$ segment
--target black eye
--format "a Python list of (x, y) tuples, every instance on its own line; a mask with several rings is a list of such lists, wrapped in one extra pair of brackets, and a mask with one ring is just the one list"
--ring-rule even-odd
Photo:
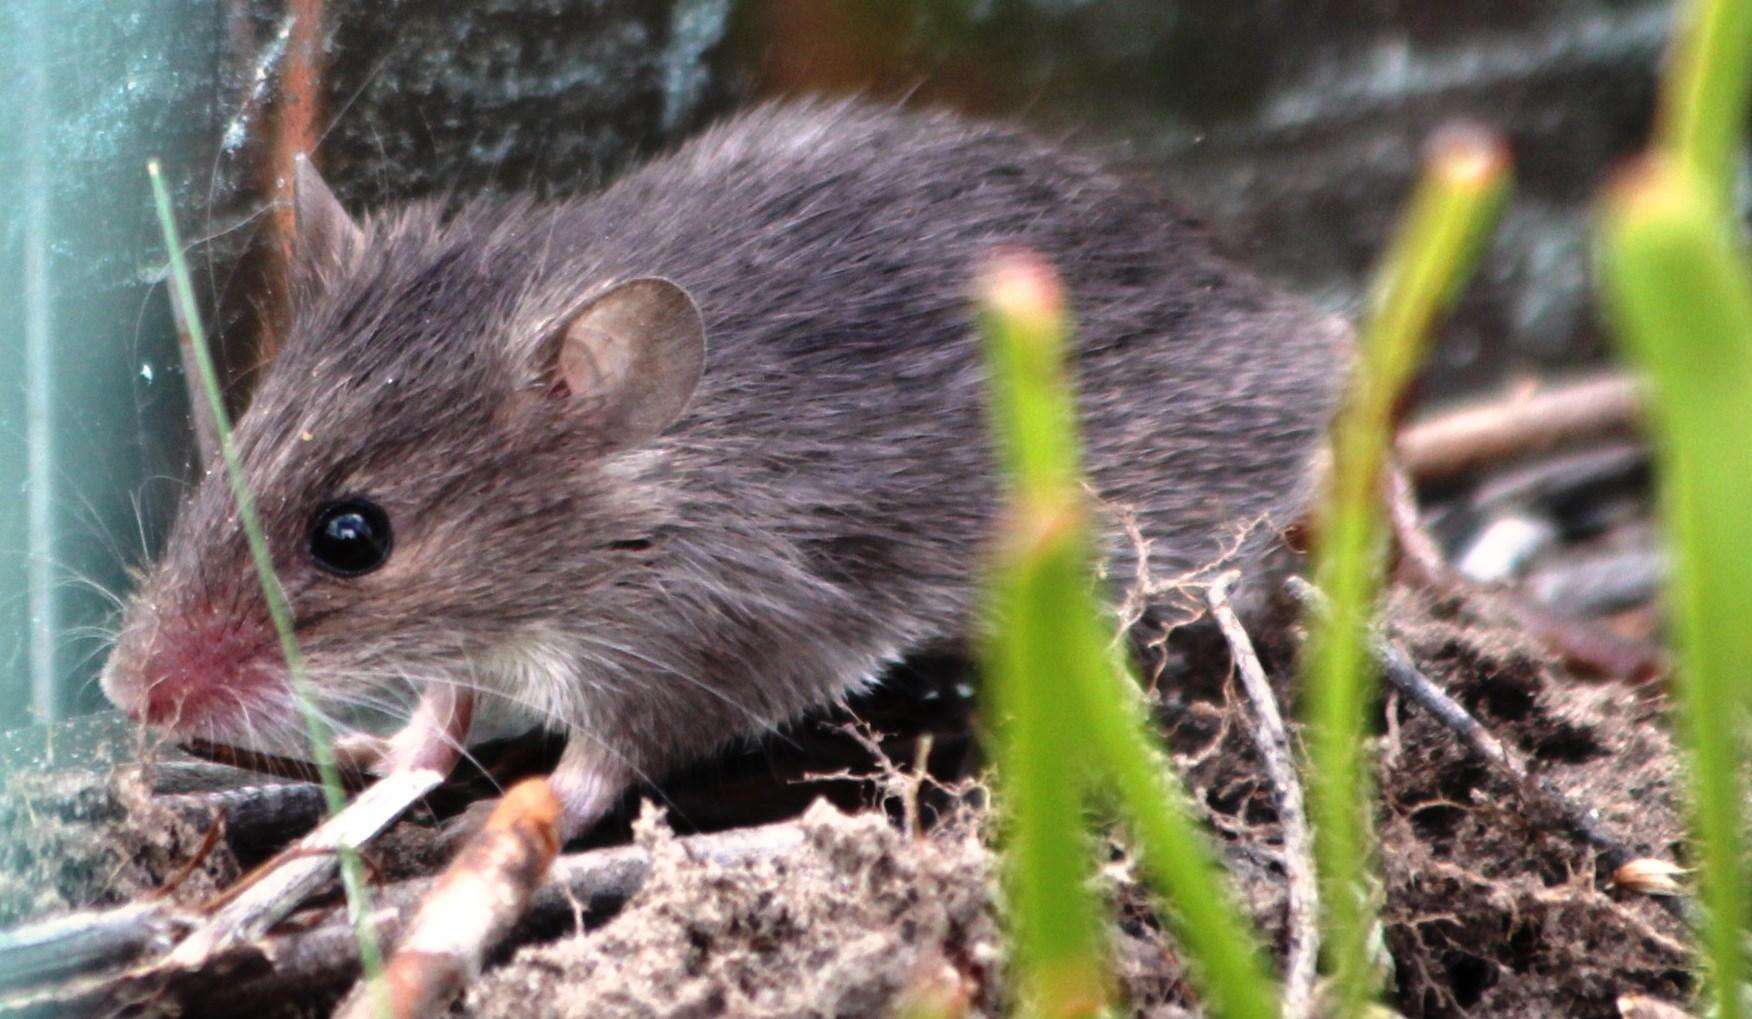
[(379, 506), (365, 499), (349, 499), (326, 504), (315, 513), (309, 537), (309, 550), (314, 562), (325, 571), (344, 577), (358, 576), (379, 568), (389, 557), (392, 541), (389, 519)]

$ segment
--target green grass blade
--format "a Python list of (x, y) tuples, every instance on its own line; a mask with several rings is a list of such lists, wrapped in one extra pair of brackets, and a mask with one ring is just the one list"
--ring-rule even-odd
[(1277, 997), (1259, 949), (1169, 778), (1168, 764), (1147, 739), (1138, 690), (1114, 655), (1096, 596), (1084, 516), (1074, 400), (1063, 366), (1067, 330), (1058, 283), (1044, 263), (1016, 254), (996, 264), (984, 280), (984, 320), (992, 379), (992, 410), (999, 452), (1013, 486), (1010, 520), (991, 585), (995, 633), (988, 649), (988, 689), (998, 716), (1010, 720), (997, 731), (997, 755), (1014, 820), (1010, 864), (1023, 984), (1039, 1011), (1058, 1015), (1086, 1013), (1102, 1000), (1101, 949), (1093, 901), (1086, 890), (1090, 848), (1083, 833), (1081, 807), (1091, 779), (1112, 783), (1137, 839), (1147, 876), (1169, 904), (1201, 993), (1214, 1015), (1268, 1019), (1277, 1015)]
[(1067, 655), (1065, 626), (1077, 609), (1074, 593), (1085, 580), (1075, 516), (1029, 515), (1018, 520), (994, 576), (993, 612), (1000, 625), (987, 658), (992, 701), (1006, 722), (999, 728), (997, 758), (1008, 808), (1010, 850), (1006, 859), (1021, 996), (1030, 1014), (1049, 1017), (1092, 1015), (1106, 1003), (1105, 954), (1097, 901), (1092, 890), (1093, 858), (1081, 804), (1085, 781), (1077, 748), (1084, 745), (1071, 684), (1058, 670)]
[(995, 752), (1009, 819), (1009, 849), (1006, 859), (1020, 1000), (1031, 1014), (1055, 1017), (1093, 1014), (1106, 1004), (1105, 959), (1098, 906), (1091, 887), (1093, 864), (1082, 808), (1085, 742), (1067, 663), (1076, 659), (1075, 622), (1089, 589), (1076, 483), (1074, 418), (1068, 392), (1060, 379), (1065, 324), (1054, 280), (1036, 263), (1014, 263), (987, 286), (985, 326), (995, 386), (992, 407), (1002, 452), (1014, 486), (1009, 519), (991, 581), (990, 606), (994, 628), (986, 650), (987, 688), (995, 720)]
[(1684, 0), (1677, 8), (1672, 61), (1662, 83), (1657, 130), (1659, 147), (1672, 159), (1686, 166), (1717, 208), (1728, 207), (1740, 163), (1752, 83), (1752, 3), (1747, 0)]
[(1371, 870), (1368, 835), (1372, 785), (1364, 757), (1367, 722), (1375, 697), (1376, 678), (1366, 650), (1366, 628), (1377, 590), (1382, 537), (1380, 481), (1399, 399), (1422, 361), (1432, 323), (1458, 293), (1506, 190), (1507, 160), (1498, 139), (1477, 129), (1454, 129), (1439, 135), (1378, 279), (1373, 306), (1363, 331), (1359, 370), (1347, 402), (1334, 425), (1331, 485), (1320, 526), (1315, 573), (1334, 606), (1331, 617), (1313, 630), (1306, 656), (1310, 727), (1310, 788), (1326, 922), (1326, 954), (1340, 1016), (1358, 1014), (1378, 992), (1368, 952), (1375, 919), (1364, 880)]
[(1112, 783), (1122, 813), (1134, 833), (1143, 870), (1152, 888), (1172, 907), (1170, 921), (1177, 940), (1185, 949), (1203, 999), (1213, 1014), (1236, 1019), (1275, 1019), (1279, 1014), (1279, 989), (1265, 966), (1266, 955), (1240, 908), (1207, 842), (1192, 819), (1184, 792), (1172, 781), (1173, 769), (1151, 736), (1137, 683), (1111, 655), (1103, 657), (1105, 632), (1091, 621), (1083, 638), (1088, 672), (1073, 686), (1084, 696), (1081, 708), (1091, 730), (1090, 745), (1100, 757), (1101, 774)]
[(1662, 521), (1675, 559), (1668, 597), (1678, 658), (1677, 680), (1689, 766), (1702, 896), (1709, 912), (1703, 934), (1717, 1017), (1733, 1019), (1745, 1014), (1741, 990), (1747, 975), (1742, 933), (1751, 899), (1742, 868), (1744, 786), (1740, 723), (1752, 699), (1752, 467), (1752, 267), (1735, 240), (1737, 230), (1690, 164), (1654, 156), (1611, 191), (1601, 237), (1600, 266), (1607, 311), (1620, 341), (1651, 383), (1650, 421), (1659, 456)]
[[(174, 218), (171, 201), (156, 159), (147, 163), (155, 206), (169, 258), (171, 294), (188, 329), (202, 386), (216, 430), (223, 467), (239, 513), (270, 616), (286, 660), (294, 699), (305, 719), (312, 754), (331, 816), (345, 806), (345, 793), (336, 764), (329, 735), (316, 709), (294, 632), (291, 612), (273, 565), (273, 558), (260, 524), (253, 497), (231, 436), (231, 424), (195, 298)], [(374, 981), (382, 972), (382, 954), (368, 920), (369, 910), (362, 868), (356, 852), (344, 848), (340, 855), (340, 869), (351, 912), (358, 921), (358, 940), (365, 974)]]

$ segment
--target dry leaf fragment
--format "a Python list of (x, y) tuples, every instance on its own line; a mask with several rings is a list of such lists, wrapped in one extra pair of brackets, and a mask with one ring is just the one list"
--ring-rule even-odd
[(1676, 879), (1688, 871), (1670, 862), (1653, 858), (1639, 858), (1628, 861), (1615, 870), (1609, 880), (1609, 885), (1639, 894), (1673, 896), (1682, 894), (1685, 890)]

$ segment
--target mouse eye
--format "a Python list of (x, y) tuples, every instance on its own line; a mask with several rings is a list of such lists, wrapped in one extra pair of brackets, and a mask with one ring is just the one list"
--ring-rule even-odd
[(372, 501), (354, 498), (326, 504), (315, 513), (309, 537), (309, 552), (318, 567), (337, 576), (350, 577), (372, 572), (387, 561), (392, 545), (390, 524), (387, 514)]

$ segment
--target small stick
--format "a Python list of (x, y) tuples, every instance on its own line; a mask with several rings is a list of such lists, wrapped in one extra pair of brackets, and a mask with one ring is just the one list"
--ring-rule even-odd
[(1398, 459), (1415, 479), (1427, 481), (1452, 477), (1484, 464), (1556, 446), (1571, 440), (1624, 431), (1634, 426), (1641, 414), (1641, 387), (1630, 376), (1612, 374), (1554, 384), (1532, 395), (1516, 395), (1461, 407), (1404, 427), (1396, 440)]
[(1602, 554), (1542, 569), (1528, 579), (1527, 585), (1536, 602), (1575, 616), (1600, 616), (1648, 604), (1659, 595), (1667, 574), (1667, 559), (1660, 551), (1645, 547)]
[(1239, 575), (1231, 570), (1212, 579), (1205, 597), (1230, 647), (1241, 684), (1254, 710), (1253, 738), (1274, 788), (1283, 834), (1287, 886), (1286, 902), (1289, 937), (1282, 1013), (1293, 1019), (1312, 1015), (1317, 976), (1320, 908), (1312, 845), (1302, 789), (1286, 729), (1273, 692), (1249, 636), (1230, 604), (1228, 594)]
[[(186, 918), (160, 903), (134, 904), (104, 911), (78, 913), (0, 934), (0, 1014), (13, 1015), (20, 1000), (54, 1005), (24, 1005), (25, 1015), (113, 1016), (119, 1001), (138, 1002), (149, 996), (180, 1006), (187, 1015), (245, 1015), (265, 1001), (299, 1001), (322, 994), (356, 975), (360, 967), (357, 925), (344, 915), (333, 915), (312, 926), (269, 935), (231, 947), (197, 970), (172, 972), (152, 967), (118, 971), (136, 959), (163, 953), (187, 930)], [(562, 927), (585, 910), (592, 919), (605, 919), (635, 894), (649, 876), (653, 860), (648, 848), (629, 844), (559, 857), (529, 905), (530, 932)], [(807, 841), (807, 829), (795, 821), (677, 839), (689, 857), (727, 868), (751, 861), (781, 858), (799, 850)], [(373, 897), (372, 925), (382, 941), (395, 942), (405, 923), (428, 898), (438, 879), (417, 877), (387, 887)], [(33, 987), (22, 1000), (14, 991)]]
[(1406, 565), (1410, 567), (1425, 585), (1438, 585), (1447, 581), (1450, 571), (1438, 544), (1423, 525), (1417, 503), (1416, 491), (1410, 475), (1398, 462), (1390, 462), (1385, 473), (1386, 496), (1389, 524), (1394, 541)]
[(327, 815), (325, 799), (320, 787), (307, 783), (276, 783), (263, 785), (252, 785), (201, 793), (184, 793), (156, 796), (154, 802), (193, 819), (216, 811), (222, 819), (224, 840), (237, 852), (256, 854), (278, 847), (314, 828)]
[(442, 783), (446, 772), (436, 769), (421, 769), (392, 773), (369, 787), (347, 806), (266, 865), (244, 888), (172, 951), (163, 964), (172, 969), (198, 968), (216, 953), (263, 934), (332, 876), (341, 849), (357, 849), (385, 828), (414, 803)]
[(430, 888), (379, 980), (363, 979), (335, 1015), (341, 1019), (410, 1019), (439, 1014), (481, 971), (487, 954), (525, 913), (531, 899), (546, 875), (558, 850), (560, 803), (544, 777), (522, 781), (505, 794), (482, 829)]
[(1583, 497), (1595, 498), (1595, 493), (1647, 488), (1651, 453), (1649, 447), (1638, 439), (1619, 439), (1590, 443), (1585, 448), (1548, 455), (1497, 471), (1478, 483), (1467, 499), (1471, 511), (1484, 517), (1505, 508), (1528, 504), (1541, 505)]
[(0, 933), (0, 999), (21, 988), (38, 987), (87, 975), (102, 968), (130, 963), (145, 954), (166, 949), (187, 930), (186, 920), (162, 901), (133, 903), (99, 913), (75, 913)]
[[(271, 754), (239, 747), (196, 739), (191, 739), (179, 745), (182, 750), (198, 758), (239, 769), (303, 782), (320, 783), (321, 779), (317, 766), (308, 760)], [(369, 777), (363, 769), (351, 766), (351, 762), (337, 762), (337, 769), (344, 788), (355, 792), (368, 784)]]
[[(1581, 805), (1545, 780), (1533, 776), (1520, 756), (1495, 736), (1459, 703), (1422, 673), (1407, 653), (1390, 639), (1376, 631), (1370, 638), (1370, 650), (1388, 684), (1414, 703), (1422, 707), (1480, 757), (1512, 782), (1526, 801), (1557, 819), (1600, 853), (1602, 862), (1611, 870), (1639, 857), (1595, 821), (1592, 810)], [(1301, 577), (1291, 577), (1287, 583), (1292, 592), (1309, 610), (1326, 613), (1326, 595)], [(1656, 900), (1676, 916), (1685, 919), (1683, 907), (1672, 899)]]

